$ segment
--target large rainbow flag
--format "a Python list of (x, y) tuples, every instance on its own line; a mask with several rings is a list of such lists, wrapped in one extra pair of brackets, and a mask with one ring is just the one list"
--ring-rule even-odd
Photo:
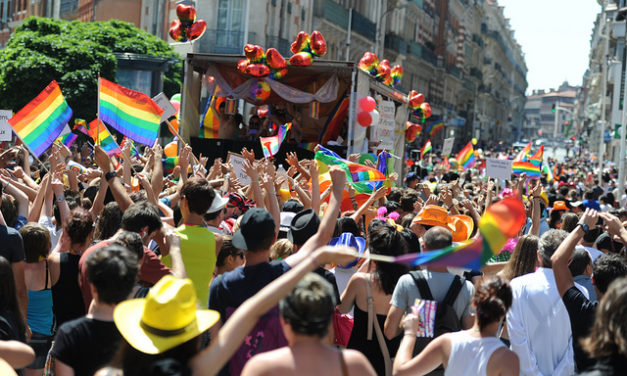
[(124, 87), (116, 84), (101, 77), (99, 83), (99, 119), (105, 122), (124, 135), (138, 142), (152, 147), (158, 135), (161, 121), (161, 115), (164, 111), (151, 98), (144, 94)]
[(350, 101), (350, 97), (345, 93), (343, 98), (337, 104), (330, 115), (319, 137), (318, 142), (321, 144), (326, 144), (332, 140), (336, 140), (340, 134), (342, 126), (346, 117), (348, 116), (348, 113)]
[(478, 270), (493, 256), (499, 254), (509, 238), (516, 236), (524, 224), (526, 219), (524, 204), (519, 199), (509, 195), (502, 200), (489, 206), (481, 218), (478, 226), (480, 235), (476, 238), (443, 249), (403, 255), (394, 258), (395, 262), (404, 263), (413, 266), (424, 265), (457, 267)]
[(386, 180), (385, 174), (378, 170), (373, 168), (346, 160), (340, 157), (335, 153), (330, 150), (320, 146), (320, 150), (315, 155), (314, 159), (320, 164), (327, 165), (319, 170), (321, 174), (328, 170), (328, 166), (337, 165), (343, 169), (346, 173), (348, 182), (353, 183), (371, 181), (379, 181)]
[(110, 156), (122, 153), (117, 143), (106, 127), (102, 122), (95, 118), (93, 121), (89, 123), (87, 129), (95, 143), (100, 145), (103, 149)]
[[(201, 118), (199, 138), (217, 138), (220, 125), (218, 116), (215, 113), (211, 105), (212, 101), (216, 93), (220, 89), (216, 84), (212, 93), (209, 97), (206, 104), (205, 110)], [(215, 97), (216, 103), (216, 108), (219, 108), (220, 102), (225, 101), (225, 97)]]
[(458, 153), (457, 157), (457, 161), (460, 166), (465, 170), (474, 166), (475, 162), (474, 150), (471, 142), (467, 142), (469, 143)]
[(9, 121), (16, 135), (26, 144), (33, 154), (38, 157), (52, 145), (62, 132), (65, 126), (71, 118), (73, 113), (62, 94), (59, 86), (56, 81), (52, 81), (42, 92), (13, 116)]

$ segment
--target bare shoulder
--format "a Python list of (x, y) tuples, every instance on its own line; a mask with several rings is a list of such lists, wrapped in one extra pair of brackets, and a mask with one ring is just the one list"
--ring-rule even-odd
[(489, 360), (486, 370), (488, 375), (503, 375), (501, 376), (518, 375), (519, 373), (519, 359), (517, 355), (506, 347), (502, 347), (494, 351)]
[(123, 376), (123, 374), (122, 370), (116, 368), (110, 367), (104, 367), (106, 368), (102, 368), (95, 373), (94, 376)]
[(368, 360), (361, 352), (354, 350), (343, 350), (343, 355), (350, 372), (350, 374), (369, 375), (377, 375)]
[(268, 370), (272, 369), (273, 372), (294, 363), (291, 361), (292, 355), (288, 347), (284, 347), (276, 350), (266, 352), (253, 356), (246, 364), (242, 372), (242, 376), (259, 376), (268, 374)]

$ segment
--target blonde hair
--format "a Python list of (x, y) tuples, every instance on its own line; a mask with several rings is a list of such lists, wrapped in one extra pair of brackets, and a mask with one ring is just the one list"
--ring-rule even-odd
[(270, 258), (273, 260), (283, 260), (288, 257), (294, 253), (294, 246), (292, 242), (287, 239), (280, 239), (273, 244), (270, 249)]

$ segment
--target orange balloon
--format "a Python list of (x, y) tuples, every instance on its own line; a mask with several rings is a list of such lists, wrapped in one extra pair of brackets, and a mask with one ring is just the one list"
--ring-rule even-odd
[(177, 156), (178, 150), (178, 143), (175, 141), (173, 141), (165, 146), (164, 150), (164, 154), (168, 157), (173, 157)]

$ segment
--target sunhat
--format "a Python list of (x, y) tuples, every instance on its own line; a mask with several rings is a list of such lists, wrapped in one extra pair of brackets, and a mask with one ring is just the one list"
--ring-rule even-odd
[(562, 210), (567, 211), (569, 211), (569, 209), (566, 205), (565, 201), (555, 201), (552, 209), (554, 211)]
[[(362, 255), (365, 249), (366, 242), (364, 238), (360, 237), (356, 237), (351, 233), (343, 233), (338, 237), (332, 238), (328, 245), (335, 246), (340, 246), (340, 245), (352, 247), (358, 250), (359, 255)], [(343, 266), (339, 266), (343, 268), (348, 269), (356, 265), (359, 261), (360, 257)]]
[(215, 196), (210, 207), (207, 211), (206, 213), (209, 214), (217, 212), (221, 210), (225, 207), (229, 200), (228, 198), (225, 198), (220, 195), (218, 191), (214, 190)]
[(412, 222), (431, 226), (437, 226), (448, 227), (447, 224), (449, 221), (448, 215), (448, 211), (442, 207), (434, 205), (426, 205), (415, 217)]
[(453, 242), (459, 242), (463, 241), (468, 240), (473, 231), (474, 227), (474, 223), (471, 217), (461, 214), (450, 216), (450, 221), (449, 226), (452, 231), (452, 238)]
[(158, 354), (168, 350), (188, 341), (204, 332), (219, 320), (220, 314), (216, 311), (197, 308), (197, 298), (191, 279), (182, 279), (167, 275), (152, 287), (145, 298), (125, 301), (118, 304), (114, 311), (114, 321), (121, 334), (132, 347), (144, 353), (151, 354)]

